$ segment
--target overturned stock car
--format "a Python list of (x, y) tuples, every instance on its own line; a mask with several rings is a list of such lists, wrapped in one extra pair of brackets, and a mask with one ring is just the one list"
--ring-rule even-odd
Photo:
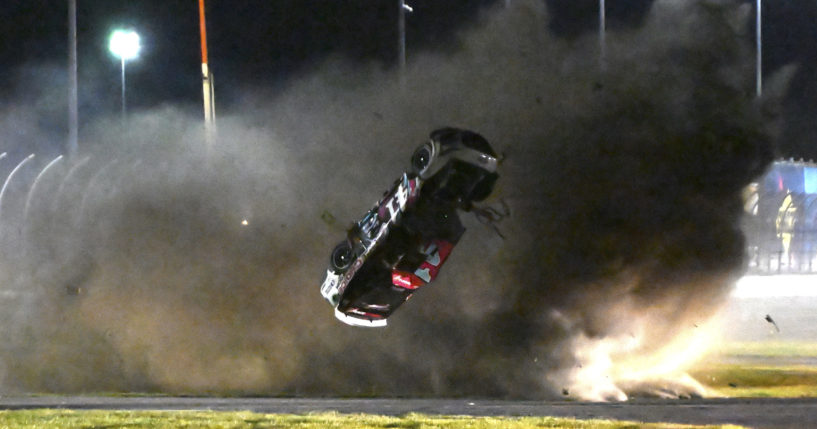
[(324, 282), (321, 287), (321, 294), (335, 307), (335, 316), (342, 322), (356, 326), (379, 327), (386, 326), (388, 317), (418, 289), (434, 280), (443, 264), (465, 230), (458, 215), (459, 210), (470, 211), (474, 208), (473, 203), (481, 201), (490, 195), (497, 179), (497, 155), (486, 140), (478, 134), (467, 130), (445, 128), (431, 132), (429, 140), (416, 149), (411, 159), (411, 169), (403, 174), (375, 205), (347, 233), (347, 237), (334, 248)]

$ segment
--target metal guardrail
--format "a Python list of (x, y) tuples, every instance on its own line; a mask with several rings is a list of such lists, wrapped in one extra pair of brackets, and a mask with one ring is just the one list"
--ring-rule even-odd
[(748, 250), (748, 262), (747, 266), (749, 274), (762, 275), (791, 274), (817, 274), (817, 249), (803, 252), (781, 251), (768, 252), (758, 247), (750, 247)]

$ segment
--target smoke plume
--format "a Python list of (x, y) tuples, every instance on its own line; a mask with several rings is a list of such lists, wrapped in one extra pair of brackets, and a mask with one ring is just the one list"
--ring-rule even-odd
[[(547, 10), (540, 1), (518, 0), (510, 8), (489, 10), (445, 52), (412, 53), (402, 84), (395, 71), (331, 58), (313, 73), (276, 90), (256, 89), (244, 97), (239, 108), (220, 114), (216, 138), (208, 145), (198, 118), (171, 107), (132, 114), (125, 125), (116, 117), (89, 126), (78, 157), (59, 162), (41, 177), (25, 217), (21, 207), (31, 185), (7, 194), (0, 208), (4, 246), (0, 269), (5, 340), (0, 346), (2, 391), (67, 392), (138, 391), (192, 394), (488, 396), (538, 398), (566, 395), (587, 399), (622, 399), (633, 393), (702, 392), (694, 380), (670, 374), (681, 364), (659, 371), (668, 347), (701, 349), (694, 325), (703, 327), (721, 305), (743, 265), (743, 240), (738, 226), (742, 188), (771, 161), (770, 136), (752, 93), (753, 64), (740, 9), (730, 2), (656, 2), (641, 28), (608, 34), (605, 59), (600, 59), (596, 35), (565, 41), (549, 35)], [(332, 246), (407, 166), (411, 151), (436, 127), (459, 126), (481, 132), (505, 158), (492, 204), (507, 203), (512, 215), (499, 225), (505, 239), (464, 213), (467, 231), (435, 283), (420, 291), (379, 330), (352, 328), (337, 322), (318, 290)], [(7, 114), (0, 119), (4, 133), (17, 126), (19, 120)]]

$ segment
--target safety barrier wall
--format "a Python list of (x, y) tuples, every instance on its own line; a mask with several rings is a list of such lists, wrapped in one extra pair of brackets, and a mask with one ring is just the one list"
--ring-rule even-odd
[(781, 250), (773, 251), (767, 251), (755, 246), (750, 246), (748, 250), (747, 263), (748, 274), (761, 275), (792, 274), (817, 274), (817, 250), (803, 251), (785, 251)]

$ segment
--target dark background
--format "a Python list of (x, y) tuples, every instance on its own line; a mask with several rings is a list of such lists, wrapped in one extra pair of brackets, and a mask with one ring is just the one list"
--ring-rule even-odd
[[(332, 54), (361, 62), (372, 62), (386, 69), (397, 64), (397, 0), (371, 0), (333, 1), (319, 0), (251, 0), (238, 2), (211, 0), (207, 2), (208, 44), (219, 109), (234, 109), (240, 102), (240, 94), (256, 86), (274, 87), (287, 84), (288, 80), (304, 75), (321, 60)], [(129, 109), (140, 109), (170, 103), (199, 109), (201, 94), (197, 0), (178, 1), (140, 0), (136, 1), (78, 0), (78, 37), (81, 121), (98, 114), (116, 111), (119, 101), (119, 63), (107, 50), (108, 36), (114, 28), (131, 27), (143, 38), (140, 57), (126, 64)], [(763, 59), (764, 77), (788, 63), (799, 64), (785, 108), (786, 125), (778, 149), (778, 156), (817, 158), (817, 130), (812, 119), (816, 115), (817, 83), (812, 79), (817, 65), (817, 1), (795, 0), (780, 2), (763, 1)], [(0, 67), (0, 98), (27, 97), (43, 77), (57, 86), (66, 82), (62, 70), (67, 60), (67, 1), (43, 1), (7, 0), (0, 11)], [(410, 0), (414, 12), (406, 15), (408, 57), (419, 50), (456, 49), (455, 31), (477, 20), (481, 9), (505, 2), (494, 0)], [(598, 30), (598, 0), (545, 0), (551, 17), (550, 30), (564, 38), (575, 38)], [(653, 0), (606, 1), (607, 25), (611, 35), (617, 30), (640, 25)], [(744, 36), (749, 44), (754, 44), (754, 10)], [(45, 64), (53, 67), (47, 71), (33, 67)]]

